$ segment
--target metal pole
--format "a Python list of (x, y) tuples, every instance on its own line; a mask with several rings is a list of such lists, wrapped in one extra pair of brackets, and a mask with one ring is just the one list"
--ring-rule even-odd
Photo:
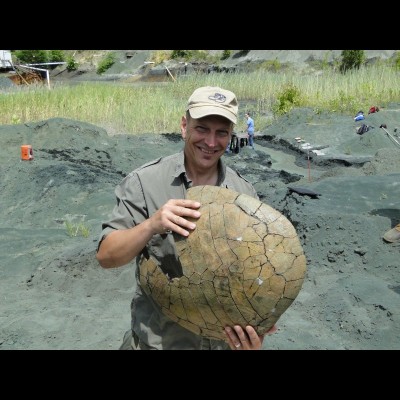
[(176, 80), (168, 68), (169, 67), (165, 67), (169, 75), (170, 75), (174, 82), (176, 81)]
[(400, 144), (387, 130), (382, 126), (381, 125), (381, 129), (383, 129), (392, 140), (399, 146), (400, 146)]
[(50, 84), (49, 72), (47, 69), (46, 73), (46, 77), (48, 86), (48, 89), (51, 89)]

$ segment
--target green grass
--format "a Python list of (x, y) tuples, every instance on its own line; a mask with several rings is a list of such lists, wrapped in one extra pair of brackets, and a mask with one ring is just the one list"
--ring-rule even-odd
[(208, 85), (219, 86), (232, 90), (238, 96), (240, 119), (236, 130), (243, 130), (245, 126), (244, 111), (251, 111), (254, 115), (256, 130), (263, 130), (271, 123), (271, 119), (289, 111), (293, 107), (309, 107), (318, 111), (341, 112), (353, 115), (361, 109), (368, 110), (373, 104), (383, 108), (390, 102), (400, 102), (400, 73), (392, 66), (379, 64), (362, 68), (343, 74), (332, 69), (322, 71), (320, 75), (304, 75), (294, 72), (272, 72), (261, 68), (251, 73), (195, 74), (183, 77), (178, 76), (175, 82), (149, 83), (127, 83), (93, 82), (70, 85), (56, 84), (49, 90), (46, 85), (19, 87), (0, 92), (0, 125), (40, 121), (55, 117), (62, 117), (91, 123), (105, 128), (111, 133), (123, 133), (128, 134), (180, 132), (179, 125), (188, 98), (196, 87)]
[(81, 221), (79, 222), (65, 221), (64, 223), (68, 236), (73, 237), (81, 236), (86, 238), (89, 237), (90, 233), (90, 229), (85, 223)]

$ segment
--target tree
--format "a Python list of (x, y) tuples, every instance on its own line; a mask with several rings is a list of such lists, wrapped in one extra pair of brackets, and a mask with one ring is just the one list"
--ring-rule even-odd
[(341, 54), (342, 58), (342, 60), (340, 66), (340, 71), (344, 73), (351, 69), (359, 69), (362, 64), (364, 64), (365, 60), (365, 54), (364, 50), (343, 50)]
[(46, 50), (15, 50), (14, 52), (14, 56), (18, 59), (20, 63), (28, 64), (43, 63), (48, 62), (48, 54)]

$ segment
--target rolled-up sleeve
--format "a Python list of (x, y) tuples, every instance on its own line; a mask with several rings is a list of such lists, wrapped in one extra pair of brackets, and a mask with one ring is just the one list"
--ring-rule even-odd
[(102, 230), (99, 241), (98, 246), (99, 247), (103, 239), (112, 231), (120, 229), (128, 229), (139, 224), (149, 217), (142, 187), (139, 179), (137, 173), (131, 172), (115, 188), (116, 202), (111, 215), (110, 219), (102, 223)]

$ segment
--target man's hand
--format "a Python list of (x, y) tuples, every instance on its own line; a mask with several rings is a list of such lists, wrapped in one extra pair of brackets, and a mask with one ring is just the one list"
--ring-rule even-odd
[(244, 329), (239, 325), (235, 325), (232, 327), (226, 327), (224, 331), (228, 341), (229, 346), (233, 350), (260, 350), (262, 346), (264, 337), (265, 335), (269, 335), (274, 333), (277, 331), (277, 327), (274, 325), (264, 336), (259, 336), (253, 327), (249, 325)]
[(197, 201), (182, 199), (171, 199), (160, 208), (154, 215), (149, 218), (153, 234), (164, 234), (169, 232), (167, 231), (172, 231), (186, 237), (190, 234), (190, 231), (194, 230), (197, 225), (186, 218), (198, 219), (201, 215), (198, 210), (201, 204)]

